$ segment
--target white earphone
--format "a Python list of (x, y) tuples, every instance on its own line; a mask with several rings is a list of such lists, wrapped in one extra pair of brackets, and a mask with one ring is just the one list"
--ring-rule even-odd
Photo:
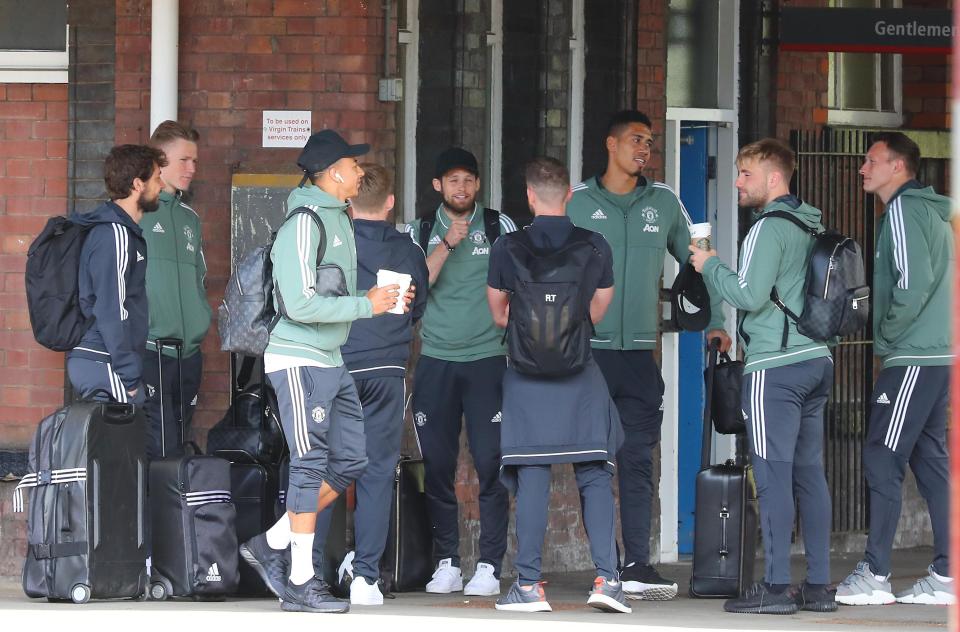
[(334, 172), (333, 177), (333, 179), (337, 181), (338, 183), (342, 183), (345, 181), (344, 180), (340, 174), (336, 172)]

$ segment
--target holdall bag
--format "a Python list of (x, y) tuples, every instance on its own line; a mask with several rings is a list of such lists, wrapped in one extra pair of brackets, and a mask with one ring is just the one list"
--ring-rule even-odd
[(18, 484), (14, 494), (13, 511), (24, 511), (28, 493), (27, 552), (23, 567), (22, 584), (26, 596), (86, 603), (89, 599), (138, 598), (145, 595), (147, 586), (146, 455), (146, 422), (142, 411), (127, 403), (78, 402), (61, 409), (41, 421), (30, 448), (28, 473)]
[[(219, 457), (201, 455), (196, 445), (184, 441), (182, 381), (182, 341), (175, 339), (158, 339), (156, 343), (161, 371), (161, 412), (164, 407), (162, 381), (162, 349), (171, 346), (176, 350), (180, 380), (180, 445), (191, 448), (197, 453), (152, 461), (149, 473), (149, 496), (151, 517), (152, 569), (150, 580), (150, 597), (159, 601), (171, 597), (192, 597), (200, 599), (221, 599), (236, 591), (239, 580), (236, 523), (236, 510), (232, 501), (230, 463)], [(168, 447), (165, 442), (161, 445), (165, 455)]]
[[(694, 553), (689, 591), (690, 597), (735, 597), (741, 595), (752, 584), (756, 551), (758, 516), (758, 505), (751, 467), (747, 462), (744, 435), (737, 438), (737, 460), (728, 460), (725, 464), (709, 465), (712, 444), (711, 407), (713, 392), (713, 374), (707, 378), (703, 423), (701, 469), (696, 478)], [(714, 360), (708, 360), (708, 370), (712, 371), (715, 366), (715, 356), (720, 340), (715, 339), (710, 342), (710, 354)]]
[[(717, 361), (717, 352), (711, 348), (709, 361), (715, 364), (712, 370), (712, 394), (711, 415), (716, 431), (721, 434), (741, 434), (746, 432), (746, 426), (741, 405), (741, 389), (744, 367), (744, 362), (737, 360), (732, 360), (726, 352), (720, 352), (720, 362)], [(711, 368), (708, 366), (704, 373), (705, 381), (710, 379)]]
[(396, 467), (394, 488), (387, 542), (381, 561), (381, 577), (388, 592), (405, 592), (422, 590), (431, 579), (434, 571), (432, 529), (428, 516), (424, 483), (425, 473), (423, 460), (402, 456)]
[(256, 358), (245, 356), (237, 380), (237, 388), (229, 408), (223, 418), (209, 430), (207, 438), (207, 454), (219, 454), (229, 459), (227, 455), (234, 452), (250, 456), (258, 462), (276, 466), (287, 451), (287, 447), (279, 417), (276, 395), (261, 373), (260, 383), (250, 383), (250, 377)]

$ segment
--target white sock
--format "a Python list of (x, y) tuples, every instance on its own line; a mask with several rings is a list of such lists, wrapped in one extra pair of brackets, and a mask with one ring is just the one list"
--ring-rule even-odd
[(939, 581), (945, 583), (952, 583), (953, 579), (950, 577), (942, 576), (937, 573), (931, 568), (930, 572), (933, 577)]
[(285, 549), (290, 545), (291, 539), (291, 535), (289, 514), (285, 512), (282, 516), (266, 533), (266, 539), (268, 544), (272, 549), (281, 550)]
[(308, 581), (314, 576), (313, 559), (313, 551), (314, 533), (291, 533), (291, 534), (291, 569), (289, 578), (292, 583), (298, 585), (302, 585)]
[(873, 574), (874, 578), (879, 582), (886, 582), (890, 576), (891, 575), (882, 576), (884, 575), (879, 575)]

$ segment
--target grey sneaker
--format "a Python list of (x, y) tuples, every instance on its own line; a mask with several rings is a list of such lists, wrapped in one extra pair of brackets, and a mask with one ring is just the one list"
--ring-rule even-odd
[(586, 604), (596, 608), (608, 612), (631, 613), (632, 609), (627, 604), (622, 581), (613, 582), (599, 575), (595, 580)]
[(536, 583), (531, 590), (525, 590), (520, 587), (519, 583), (515, 581), (511, 586), (507, 594), (498, 599), (495, 604), (495, 608), (499, 610), (519, 612), (551, 612), (552, 608), (546, 600), (543, 588), (541, 583)]
[(838, 585), (835, 599), (838, 603), (846, 605), (881, 605), (892, 604), (895, 600), (888, 577), (879, 581), (872, 572), (868, 564), (865, 560), (858, 563), (854, 571)]
[(288, 581), (282, 599), (281, 610), (291, 612), (332, 613), (347, 613), (350, 608), (350, 602), (335, 597), (330, 593), (329, 588), (323, 580), (317, 577), (313, 577), (301, 586)]
[(267, 542), (265, 534), (259, 534), (239, 546), (239, 553), (242, 559), (254, 569), (263, 581), (266, 587), (276, 596), (282, 599), (286, 588), (291, 561), (290, 547), (282, 550), (272, 549)]
[(900, 603), (932, 605), (953, 605), (956, 601), (953, 582), (945, 582), (935, 576), (932, 564), (928, 569), (928, 575), (917, 580), (910, 589), (897, 593), (896, 601)]

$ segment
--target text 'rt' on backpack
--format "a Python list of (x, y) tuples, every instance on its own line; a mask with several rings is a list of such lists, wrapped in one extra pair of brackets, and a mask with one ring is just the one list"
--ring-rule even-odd
[(788, 333), (788, 317), (796, 322), (798, 332), (814, 340), (824, 341), (836, 337), (848, 336), (862, 329), (868, 323), (870, 290), (867, 284), (862, 251), (856, 241), (833, 230), (819, 232), (805, 224), (793, 214), (781, 211), (766, 212), (763, 217), (778, 217), (790, 221), (814, 238), (814, 244), (809, 256), (804, 287), (804, 303), (802, 313), (798, 316), (783, 303), (775, 287), (771, 291), (771, 299), (784, 313), (784, 324), (781, 347), (786, 349)]
[(93, 322), (93, 318), (84, 317), (79, 303), (79, 266), (83, 244), (92, 225), (78, 224), (63, 216), (57, 216), (49, 219), (45, 227), (29, 247), (25, 272), (25, 281), (28, 311), (34, 336), (38, 343), (54, 351), (68, 351), (77, 346)]
[[(258, 356), (263, 354), (269, 342), (270, 334), (280, 317), (273, 301), (274, 285), (270, 253), (278, 232), (274, 232), (267, 244), (257, 247), (242, 258), (236, 265), (225, 290), (222, 303), (218, 310), (218, 330), (221, 341), (221, 350), (245, 355)], [(284, 223), (298, 214), (308, 214), (317, 224), (320, 230), (320, 241), (317, 252), (317, 263), (321, 260), (325, 251), (326, 235), (322, 220), (314, 211), (306, 207), (298, 207), (285, 218)]]
[(506, 251), (516, 275), (516, 283), (510, 298), (508, 323), (505, 335), (510, 366), (519, 373), (539, 377), (561, 377), (576, 374), (583, 370), (591, 358), (590, 339), (594, 331), (590, 315), (590, 305), (599, 277), (588, 279), (590, 273), (599, 275), (600, 265), (591, 266), (591, 260), (601, 255), (590, 241), (590, 231), (575, 226), (566, 242), (557, 249), (540, 249), (534, 245), (527, 230), (521, 230), (504, 236)]

